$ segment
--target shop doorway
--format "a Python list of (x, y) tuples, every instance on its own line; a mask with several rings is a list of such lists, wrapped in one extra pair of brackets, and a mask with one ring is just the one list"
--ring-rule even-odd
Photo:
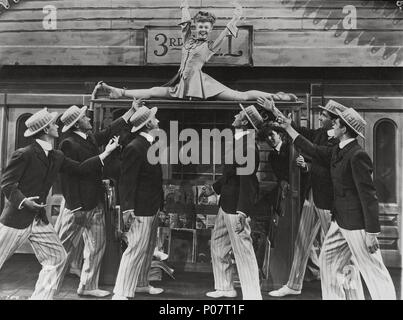
[[(212, 223), (208, 222), (209, 217), (216, 215), (219, 206), (203, 207), (194, 202), (192, 207), (191, 203), (180, 204), (176, 207), (179, 212), (179, 225), (171, 224), (172, 228), (168, 225), (168, 232), (161, 232), (167, 236), (164, 252), (170, 255), (169, 265), (177, 271), (202, 272), (212, 272), (211, 263), (209, 256), (209, 241)], [(295, 238), (298, 228), (300, 212), (300, 175), (294, 161), (298, 154), (290, 142), (289, 170), (290, 174), (290, 190), (287, 196), (284, 215), (279, 219), (275, 241), (270, 251), (269, 264), (270, 276), (262, 286), (265, 290), (282, 285), (288, 278), (292, 262)], [(157, 117), (160, 121), (160, 128), (169, 131), (169, 121), (178, 121), (179, 129), (191, 128), (199, 132), (203, 129), (222, 129), (230, 127), (235, 114), (240, 110), (237, 102), (199, 101), (201, 102), (146, 100), (147, 107), (158, 107)], [(185, 165), (178, 164), (163, 166), (164, 182), (165, 187), (169, 186), (178, 190), (197, 190), (195, 187), (213, 182), (220, 177), (222, 170), (221, 166), (212, 163), (197, 165), (193, 164)], [(115, 213), (111, 213), (111, 218), (107, 218), (107, 245), (100, 280), (106, 284), (114, 282), (122, 249), (121, 243), (115, 236), (116, 220)], [(130, 107), (131, 101), (97, 100), (94, 106), (94, 128), (101, 129), (120, 116)], [(273, 179), (267, 160), (268, 154), (272, 151), (269, 146), (260, 144), (260, 158), (261, 162), (258, 173), (261, 189), (273, 188), (276, 183)], [(283, 103), (277, 105), (284, 113), (292, 113), (295, 124), (300, 125), (302, 104)], [(199, 228), (204, 214), (206, 218), (207, 228)], [(176, 252), (181, 249), (180, 245), (184, 252)], [(187, 222), (181, 224), (182, 219)]]

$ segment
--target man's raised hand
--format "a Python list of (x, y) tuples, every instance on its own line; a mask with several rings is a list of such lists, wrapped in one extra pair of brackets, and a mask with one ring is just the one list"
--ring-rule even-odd
[(28, 209), (32, 211), (38, 211), (42, 208), (44, 208), (48, 205), (44, 204), (39, 204), (34, 201), (35, 200), (39, 199), (39, 196), (32, 196), (34, 197), (29, 197), (25, 199), (23, 203), (23, 207)]
[(286, 130), (290, 127), (291, 127), (292, 119), (292, 115), (290, 112), (287, 117), (282, 114), (277, 117), (276, 122), (282, 128)]
[(109, 154), (116, 149), (119, 145), (119, 136), (114, 136), (108, 143), (105, 148), (105, 152), (108, 154)]

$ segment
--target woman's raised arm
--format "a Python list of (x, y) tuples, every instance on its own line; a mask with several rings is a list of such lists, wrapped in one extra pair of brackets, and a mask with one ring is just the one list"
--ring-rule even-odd
[(188, 0), (181, 0), (181, 4), (180, 7), (182, 11), (181, 23), (180, 21), (179, 25), (181, 26), (183, 43), (184, 43), (188, 40), (191, 35), (191, 16), (190, 16)]
[(233, 36), (233, 37), (237, 37), (237, 35), (238, 29), (236, 25), (240, 21), (242, 14), (242, 7), (239, 3), (235, 3), (235, 8), (233, 13), (233, 17), (226, 27), (220, 34), (214, 42), (210, 48), (211, 51), (216, 52), (220, 47), (224, 40), (229, 34)]

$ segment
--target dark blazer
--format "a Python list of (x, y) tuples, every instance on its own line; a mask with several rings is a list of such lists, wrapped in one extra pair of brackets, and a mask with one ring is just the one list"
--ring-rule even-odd
[[(247, 145), (247, 140), (244, 135), (242, 143), (243, 149), (248, 151), (246, 152), (254, 152), (255, 156), (254, 171), (248, 175), (237, 175), (237, 169), (246, 166), (236, 163), (234, 155), (234, 163), (224, 165), (223, 174), (213, 185), (213, 188), (216, 193), (220, 195), (219, 205), (227, 214), (237, 214), (237, 211), (241, 211), (247, 215), (253, 215), (253, 208), (257, 201), (259, 189), (259, 183), (256, 175), (259, 165), (259, 151), (256, 144), (251, 145)], [(237, 143), (236, 145), (231, 147), (231, 152), (236, 152), (235, 147), (236, 149)]]
[(162, 171), (160, 163), (152, 164), (147, 160), (147, 152), (151, 145), (143, 136), (138, 135), (127, 145), (123, 151), (121, 169), (121, 175), (119, 181), (119, 187), (121, 210), (124, 211), (134, 209), (135, 216), (154, 216), (163, 205)]
[[(68, 172), (61, 174), (61, 180), (62, 192), (66, 202), (66, 208), (72, 210), (81, 206), (85, 211), (90, 210), (96, 207), (98, 203), (103, 201), (102, 168), (102, 166), (99, 171), (95, 171), (85, 176), (74, 174)], [(74, 132), (68, 132), (63, 138), (59, 146), (60, 150), (68, 157), (79, 162), (82, 162), (99, 154), (99, 147), (107, 144), (112, 136), (118, 133), (127, 123), (121, 118), (116, 120), (106, 129), (96, 133), (89, 133), (86, 140)]]
[(37, 215), (46, 223), (48, 223), (44, 209), (39, 212), (40, 213), (31, 211), (26, 208), (17, 209), (25, 197), (39, 196), (38, 203), (45, 203), (49, 191), (56, 179), (58, 172), (62, 172), (87, 175), (93, 171), (99, 171), (102, 165), (98, 156), (89, 159), (81, 164), (66, 157), (61, 151), (57, 150), (50, 151), (48, 158), (41, 147), (37, 142), (33, 142), (32, 144), (24, 148), (19, 149), (14, 152), (4, 172), (1, 182), (1, 189), (8, 201), (7, 202), (0, 218), (0, 222), (6, 226), (18, 229), (23, 229), (29, 226)]
[(365, 229), (367, 232), (374, 233), (380, 232), (378, 201), (374, 184), (371, 176), (373, 171), (372, 161), (368, 155), (361, 147), (356, 140), (348, 144), (341, 151), (337, 145), (332, 147), (315, 145), (311, 143), (299, 134), (294, 143), (313, 158), (330, 164), (331, 175), (334, 188), (334, 203), (332, 211), (333, 217), (341, 228), (353, 230)]
[[(312, 188), (313, 199), (316, 207), (328, 210), (332, 209), (333, 205), (333, 186), (330, 172), (330, 168), (328, 164), (317, 158), (304, 155), (307, 162), (310, 162), (309, 167), (309, 179), (305, 179), (308, 186), (304, 186), (307, 192)], [(328, 139), (327, 130), (322, 128), (316, 129), (310, 129), (302, 127), (297, 127), (296, 130), (311, 142), (314, 144), (321, 146), (326, 146), (331, 147), (338, 144), (338, 140), (334, 138)]]

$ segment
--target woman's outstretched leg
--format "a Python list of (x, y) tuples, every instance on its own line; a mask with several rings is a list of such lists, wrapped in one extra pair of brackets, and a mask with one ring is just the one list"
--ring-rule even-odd
[(103, 82), (99, 83), (100, 88), (101, 88), (108, 92), (111, 99), (117, 99), (125, 97), (133, 99), (134, 98), (139, 99), (162, 98), (170, 98), (169, 89), (168, 87), (154, 87), (146, 89), (133, 89), (125, 90), (127, 89), (118, 88), (110, 86)]
[(216, 96), (218, 100), (234, 101), (241, 101), (256, 100), (261, 97), (264, 97), (270, 99), (285, 101), (297, 101), (297, 97), (293, 94), (286, 94), (281, 92), (274, 94), (257, 90), (251, 90), (243, 92), (231, 89), (228, 89)]

